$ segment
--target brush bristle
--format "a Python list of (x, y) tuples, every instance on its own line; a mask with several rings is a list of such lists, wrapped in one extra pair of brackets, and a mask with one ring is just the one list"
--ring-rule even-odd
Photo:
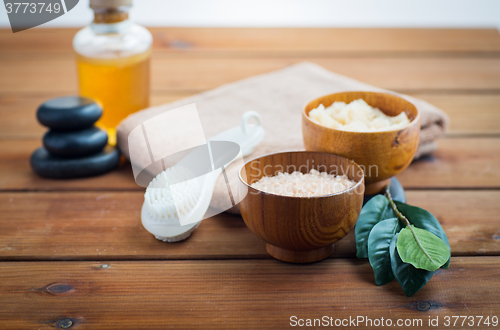
[[(166, 223), (179, 224), (179, 215), (176, 209), (176, 204), (181, 216), (189, 213), (197, 203), (200, 196), (201, 190), (197, 180), (192, 178), (191, 174), (187, 169), (178, 167), (172, 167), (158, 174), (149, 184), (145, 193), (145, 204), (147, 212), (155, 222), (162, 223)], [(173, 186), (171, 183), (175, 183)]]

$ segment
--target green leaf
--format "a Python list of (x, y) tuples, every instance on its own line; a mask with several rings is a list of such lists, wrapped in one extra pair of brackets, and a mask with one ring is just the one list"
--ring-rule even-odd
[[(440, 238), (448, 247), (450, 250), (450, 245), (446, 234), (440, 224), (438, 220), (429, 212), (423, 209), (400, 202), (395, 201), (395, 203), (400, 212), (407, 217), (411, 224), (418, 228), (427, 230)], [(389, 206), (387, 217), (394, 217), (396, 216), (392, 209)], [(450, 259), (449, 259), (442, 268), (448, 268), (450, 263)]]
[(376, 285), (383, 285), (392, 281), (394, 277), (391, 266), (390, 254), (389, 249), (390, 243), (395, 234), (397, 234), (401, 229), (400, 221), (396, 218), (384, 220), (375, 225), (369, 234), (368, 243), (368, 258), (374, 272)]
[(416, 269), (413, 265), (406, 263), (402, 261), (397, 250), (397, 243), (399, 234), (396, 234), (391, 241), (389, 251), (390, 249), (391, 266), (394, 276), (401, 286), (406, 296), (410, 297), (422, 288), (433, 276), (434, 272), (427, 271), (422, 269)]
[(397, 243), (398, 252), (403, 262), (411, 264), (417, 268), (431, 271), (435, 271), (445, 264), (450, 257), (450, 251), (446, 244), (439, 237), (424, 229), (417, 228), (412, 225), (401, 230)]
[(368, 258), (368, 248), (367, 248), (369, 233), (376, 224), (382, 220), (394, 217), (395, 216), (385, 217), (389, 203), (388, 199), (382, 195), (377, 195), (367, 202), (363, 208), (357, 221), (355, 229), (355, 233), (357, 253), (358, 258)]

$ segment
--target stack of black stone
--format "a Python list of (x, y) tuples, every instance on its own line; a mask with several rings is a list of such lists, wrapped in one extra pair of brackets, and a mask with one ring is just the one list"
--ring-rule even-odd
[(94, 126), (95, 122), (102, 116), (102, 108), (94, 101), (90, 99), (76, 96), (70, 96), (53, 99), (46, 102), (39, 107), (37, 113), (37, 119), (43, 125), (50, 129), (43, 137), (43, 146), (33, 153), (31, 159), (31, 165), (34, 171), (41, 176), (49, 178), (59, 178), (57, 179), (84, 177), (99, 175), (111, 171), (119, 164), (119, 153), (117, 148), (107, 145), (108, 137), (106, 132)]

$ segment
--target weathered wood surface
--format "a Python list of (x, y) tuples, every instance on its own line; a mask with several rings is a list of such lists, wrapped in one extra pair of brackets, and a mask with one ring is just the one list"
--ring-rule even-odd
[(76, 69), (70, 44), (76, 29), (34, 29), (14, 34), (9, 30), (0, 30), (0, 261), (0, 329), (43, 329), (71, 327), (76, 329), (209, 328), (289, 328), (291, 315), (301, 318), (318, 318), (325, 315), (340, 319), (351, 317), (428, 319), (438, 317), (442, 329), (445, 316), (500, 316), (500, 204), (500, 111), (500, 35), (496, 29), (246, 29), (151, 28), (154, 38), (152, 104), (162, 104), (253, 75), (272, 71), (303, 60), (309, 60), (336, 72), (379, 86), (411, 94), (443, 108), (452, 120), (448, 138), (439, 141), (439, 150), (431, 157), (417, 161), (398, 177), (407, 191), (408, 203), (427, 209), (436, 215), (449, 237), (453, 256), (450, 269), (438, 272), (428, 284), (412, 298), (406, 298), (396, 281), (384, 287), (375, 286), (372, 271), (367, 261), (354, 259), (354, 236), (352, 232), (338, 243), (332, 257), (322, 262), (305, 266), (292, 265), (269, 259), (263, 243), (248, 230), (239, 216), (225, 214), (204, 221), (189, 240), (176, 244), (161, 243), (144, 230), (139, 219), (143, 190), (134, 183), (129, 165), (100, 177), (66, 181), (41, 179), (29, 169), (29, 154), (39, 146), (44, 129), (35, 122), (36, 105), (49, 98), (76, 92)]
[[(406, 170), (397, 176), (406, 189), (421, 188), (500, 188), (500, 144), (497, 137), (479, 138), (451, 138), (440, 140), (438, 149), (432, 156), (416, 161)], [(0, 190), (28, 190), (32, 191), (43, 190), (115, 190), (122, 189), (142, 191), (143, 189), (135, 184), (129, 163), (125, 163), (118, 169), (102, 176), (85, 179), (61, 180), (53, 180), (40, 177), (33, 173), (28, 162), (31, 153), (42, 144), (40, 140), (2, 140), (0, 144)]]
[[(441, 90), (460, 90), (475, 91), (500, 89), (500, 58), (496, 57), (394, 57), (295, 57), (206, 57), (202, 58), (186, 55), (154, 54), (152, 64), (152, 91), (191, 91), (198, 92), (252, 76), (277, 70), (302, 61), (310, 61), (332, 71), (379, 87), (398, 91)], [(75, 93), (77, 87), (75, 59), (73, 54), (0, 54), (0, 75), (10, 78), (0, 80), (0, 90), (4, 92), (20, 92), (28, 90), (38, 93), (42, 92)]]
[(413, 162), (408, 169), (397, 176), (400, 180), (405, 188), (499, 188), (500, 178), (500, 162), (500, 144), (498, 138), (450, 138), (438, 140), (438, 150), (431, 156)]
[[(290, 328), (290, 316), (301, 318), (321, 318), (326, 315), (334, 320), (362, 316), (372, 319), (391, 319), (394, 324), (400, 319), (410, 318), (423, 320), (413, 328), (428, 328), (429, 317), (439, 319), (440, 329), (444, 329), (445, 316), (499, 316), (500, 291), (493, 289), (500, 287), (500, 270), (498, 257), (453, 257), (450, 269), (437, 272), (426, 286), (411, 298), (406, 297), (396, 281), (381, 287), (374, 286), (373, 271), (366, 260), (338, 259), (303, 266), (283, 263), (275, 260), (214, 261), (68, 262), (0, 262), (0, 329), (40, 329), (63, 328), (69, 324), (76, 329), (272, 329)], [(384, 328), (359, 323), (359, 328)], [(451, 327), (460, 330), (467, 326)], [(484, 326), (473, 328), (488, 329)]]
[[(140, 210), (143, 200), (143, 192), (128, 192), (16, 193), (0, 193), (0, 209), (2, 229), (0, 233), (0, 260), (119, 260), (142, 259), (227, 259), (268, 258), (263, 241), (254, 236), (246, 227), (240, 216), (224, 214), (203, 221), (199, 227), (187, 241), (169, 245), (158, 241), (141, 226), (140, 219)], [(424, 208), (436, 216), (447, 233), (453, 256), (486, 255), (500, 255), (500, 191), (451, 191), (447, 190), (425, 191), (407, 191), (408, 203)], [(337, 243), (332, 257), (355, 257), (355, 238), (353, 232)]]
[[(349, 28), (339, 29), (317, 28), (156, 28), (149, 28), (153, 35), (155, 52), (195, 51), (204, 55), (220, 51), (247, 52), (262, 52), (266, 54), (278, 52), (310, 53), (324, 52), (329, 54), (348, 53), (400, 53), (411, 56), (428, 53), (471, 53), (500, 52), (500, 36), (496, 29), (377, 29)], [(9, 29), (0, 29), (0, 53), (42, 53), (71, 52), (71, 42), (78, 29), (32, 29), (13, 35)]]
[[(500, 129), (500, 95), (489, 93), (456, 93), (438, 92), (420, 93), (409, 93), (439, 107), (447, 113), (451, 121), (448, 136), (487, 135), (500, 135)], [(40, 139), (46, 130), (37, 122), (35, 116), (37, 107), (46, 100), (60, 95), (53, 92), (36, 93), (32, 94), (28, 91), (16, 93), (0, 93), (0, 135), (0, 139)], [(159, 105), (175, 101), (194, 94), (187, 92), (158, 92), (151, 96), (151, 105)], [(474, 120), (471, 120), (471, 113), (474, 113)]]

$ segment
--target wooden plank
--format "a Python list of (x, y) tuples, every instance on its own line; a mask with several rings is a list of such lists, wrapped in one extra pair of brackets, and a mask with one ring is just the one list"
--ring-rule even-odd
[[(430, 157), (416, 161), (398, 177), (405, 188), (500, 188), (500, 144), (498, 138), (451, 138), (440, 140), (438, 150)], [(58, 191), (71, 190), (138, 190), (142, 189), (135, 184), (129, 164), (124, 164), (116, 170), (104, 175), (87, 179), (57, 180), (46, 179), (33, 174), (29, 164), (29, 158), (32, 152), (41, 145), (41, 140), (4, 140), (0, 144), (0, 190)]]
[[(411, 54), (445, 52), (500, 52), (500, 35), (496, 29), (425, 29), (329, 28), (150, 28), (154, 41), (153, 48), (155, 52), (186, 52), (211, 53), (220, 51), (229, 52), (283, 52), (308, 53), (312, 52), (347, 53), (406, 52)], [(33, 29), (14, 34), (8, 29), (0, 29), (0, 53), (47, 52), (72, 52), (72, 37), (79, 29)]]
[(198, 29), (174, 28), (176, 29), (152, 29), (154, 38), (162, 42), (156, 45), (162, 48), (199, 49), (247, 50), (309, 52), (376, 52), (500, 52), (500, 35), (496, 29), (408, 29), (344, 28), (340, 29), (324, 28), (239, 28), (228, 29), (206, 28)]
[[(451, 120), (451, 126), (449, 132), (449, 136), (468, 135), (496, 135), (500, 134), (500, 110), (500, 95), (479, 93), (472, 94), (426, 93), (409, 93), (412, 95), (423, 99), (443, 109), (449, 116)], [(44, 134), (45, 128), (38, 124), (35, 117), (37, 107), (46, 100), (60, 95), (56, 93), (46, 93), (34, 94), (28, 93), (0, 93), (0, 135), (0, 139), (38, 139)], [(191, 95), (193, 93), (172, 92), (173, 93), (156, 93), (151, 96), (151, 105), (159, 105), (175, 101)], [(473, 112), (474, 120), (470, 119)]]
[(207, 259), (267, 257), (264, 244), (245, 227), (241, 217), (224, 214), (204, 221), (188, 240), (177, 244), (167, 244), (157, 240), (143, 228), (140, 219), (140, 211), (143, 200), (143, 192), (127, 193), (89, 193), (41, 193), (10, 193), (2, 194), (1, 208), (5, 213), (1, 221), (1, 232), (0, 255), (6, 259), (43, 260), (47, 258), (53, 260), (158, 259)]
[(452, 253), (456, 255), (482, 255), (487, 254), (500, 255), (500, 207), (496, 201), (500, 200), (500, 191), (496, 190), (481, 190), (477, 191), (469, 190), (434, 190), (436, 191), (418, 190), (414, 191), (408, 190), (406, 193), (408, 203), (422, 208), (427, 210), (436, 216), (446, 233), (450, 241)]
[(53, 93), (45, 93), (41, 95), (19, 94), (4, 94), (0, 93), (0, 138), (3, 139), (30, 138), (41, 138), (46, 129), (37, 122), (36, 117), (36, 111), (39, 105), (50, 98), (59, 96)]
[(123, 165), (109, 173), (97, 177), (67, 180), (62, 180), (46, 179), (38, 176), (31, 170), (30, 163), (30, 157), (32, 152), (43, 144), (40, 140), (5, 140), (0, 143), (0, 159), (2, 159), (0, 163), (0, 190), (87, 190), (108, 190), (139, 189), (133, 179), (133, 175), (129, 164)]
[[(167, 54), (154, 54), (152, 64), (152, 88), (153, 92), (164, 91), (200, 91), (214, 88), (226, 83), (269, 72), (303, 61), (312, 61), (334, 72), (381, 87), (398, 91), (447, 90), (500, 90), (500, 58), (463, 57), (426, 57), (422, 58), (400, 57), (355, 57), (321, 58), (303, 57), (221, 58), (195, 58), (187, 56), (171, 56)], [(61, 94), (75, 93), (77, 89), (76, 65), (72, 55), (58, 54), (54, 55), (0, 54), (0, 77), (9, 77), (0, 81), (0, 91), (5, 92), (57, 92)]]
[[(36, 111), (39, 105), (49, 99), (61, 96), (60, 94), (52, 92), (47, 92), (35, 94), (31, 93), (0, 93), (0, 125), (0, 139), (40, 139), (47, 129), (39, 124), (36, 119)], [(174, 101), (192, 95), (184, 93), (175, 93), (171, 94), (166, 94), (157, 97), (151, 96), (151, 105), (157, 105)]]
[[(367, 261), (353, 260), (329, 260), (305, 266), (289, 264), (271, 260), (225, 261), (169, 261), (115, 262), (72, 262), (0, 263), (0, 328), (9, 330), (62, 328), (63, 323), (73, 325), (79, 329), (194, 329), (280, 329), (290, 327), (291, 315), (303, 319), (329, 317), (342, 320), (361, 316), (372, 319), (391, 319), (392, 325), (396, 325), (397, 319), (409, 319), (414, 328), (429, 328), (429, 318), (438, 318), (440, 329), (445, 328), (445, 317), (481, 315), (485, 317), (499, 316), (500, 257), (467, 258), (452, 258), (450, 269), (438, 271), (423, 289), (410, 298), (406, 298), (396, 280), (384, 286), (375, 286), (372, 269)], [(363, 322), (356, 325), (361, 328), (376, 328)], [(457, 329), (468, 328), (467, 324), (462, 327), (460, 318)], [(423, 323), (413, 323), (413, 319), (419, 319)], [(482, 324), (477, 329), (490, 328)]]
[[(140, 219), (140, 210), (143, 200), (143, 192), (112, 193), (108, 192), (68, 193), (0, 193), (0, 260), (96, 260), (165, 259), (231, 259), (268, 258), (263, 241), (254, 236), (246, 227), (240, 216), (224, 214), (205, 220), (187, 241), (169, 245), (158, 241), (141, 226)], [(436, 216), (447, 233), (453, 256), (476, 255), (500, 255), (500, 229), (497, 225), (500, 221), (500, 191), (407, 191), (408, 203), (424, 208)], [(355, 238), (352, 232), (336, 244), (334, 257), (355, 257)]]
[(449, 130), (449, 136), (453, 136), (475, 134), (479, 135), (496, 134), (500, 134), (500, 95), (496, 94), (442, 94), (420, 93), (412, 93), (413, 96), (421, 98), (445, 111), (450, 118), (451, 124)]
[(500, 140), (497, 138), (450, 138), (438, 140), (438, 149), (433, 155), (413, 162), (409, 168), (397, 176), (405, 188), (498, 188), (500, 183)]
[[(454, 256), (487, 255), (491, 257), (453, 257), (451, 269), (438, 272), (428, 285), (413, 298), (406, 298), (396, 282), (384, 287), (375, 287), (371, 268), (366, 260), (331, 259), (308, 266), (296, 266), (268, 259), (262, 242), (250, 233), (239, 216), (223, 215), (204, 221), (189, 240), (176, 245), (158, 242), (142, 228), (139, 218), (143, 190), (134, 184), (129, 166), (97, 178), (61, 181), (41, 179), (30, 172), (28, 162), (29, 154), (38, 145), (42, 130), (33, 120), (34, 109), (42, 96), (76, 92), (76, 82), (70, 44), (74, 30), (53, 33), (50, 40), (28, 30), (17, 40), (0, 32), (0, 76), (9, 78), (0, 81), (0, 137), (37, 140), (1, 141), (0, 150), (0, 237), (0, 329), (49, 328), (71, 325), (77, 328), (245, 328), (288, 328), (291, 314), (303, 318), (366, 316), (373, 318), (422, 318), (424, 328), (430, 317), (439, 317), (442, 328), (445, 316), (460, 315), (499, 316), (500, 272), (499, 190), (407, 190), (408, 202), (429, 210), (438, 217), (449, 237)], [(270, 71), (303, 59), (311, 59), (332, 70), (384, 87), (413, 92), (429, 90), (421, 97), (447, 110), (453, 108), (458, 117), (452, 117), (452, 134), (497, 134), (499, 73), (499, 36), (497, 30), (471, 30), (455, 33), (451, 30), (386, 32), (377, 40), (378, 30), (347, 29), (337, 34), (331, 30), (267, 29), (258, 34), (249, 29), (192, 29), (159, 29), (155, 37), (155, 56), (153, 64), (154, 102), (174, 100), (179, 95), (204, 90), (258, 73)], [(496, 138), (455, 138), (441, 141), (435, 157), (416, 162), (399, 177), (405, 188), (500, 188), (499, 145)], [(335, 257), (354, 257), (354, 238), (352, 233), (336, 245)], [(458, 95), (456, 99), (434, 92), (467, 90), (483, 93), (485, 89), (491, 94)], [(93, 260), (88, 262), (9, 262), (5, 260)], [(143, 261), (147, 259), (248, 259), (252, 260)], [(58, 192), (32, 192), (28, 190), (54, 190)], [(118, 259), (142, 259), (138, 261), (111, 261)], [(471, 107), (475, 115), (473, 121), (470, 116)]]

